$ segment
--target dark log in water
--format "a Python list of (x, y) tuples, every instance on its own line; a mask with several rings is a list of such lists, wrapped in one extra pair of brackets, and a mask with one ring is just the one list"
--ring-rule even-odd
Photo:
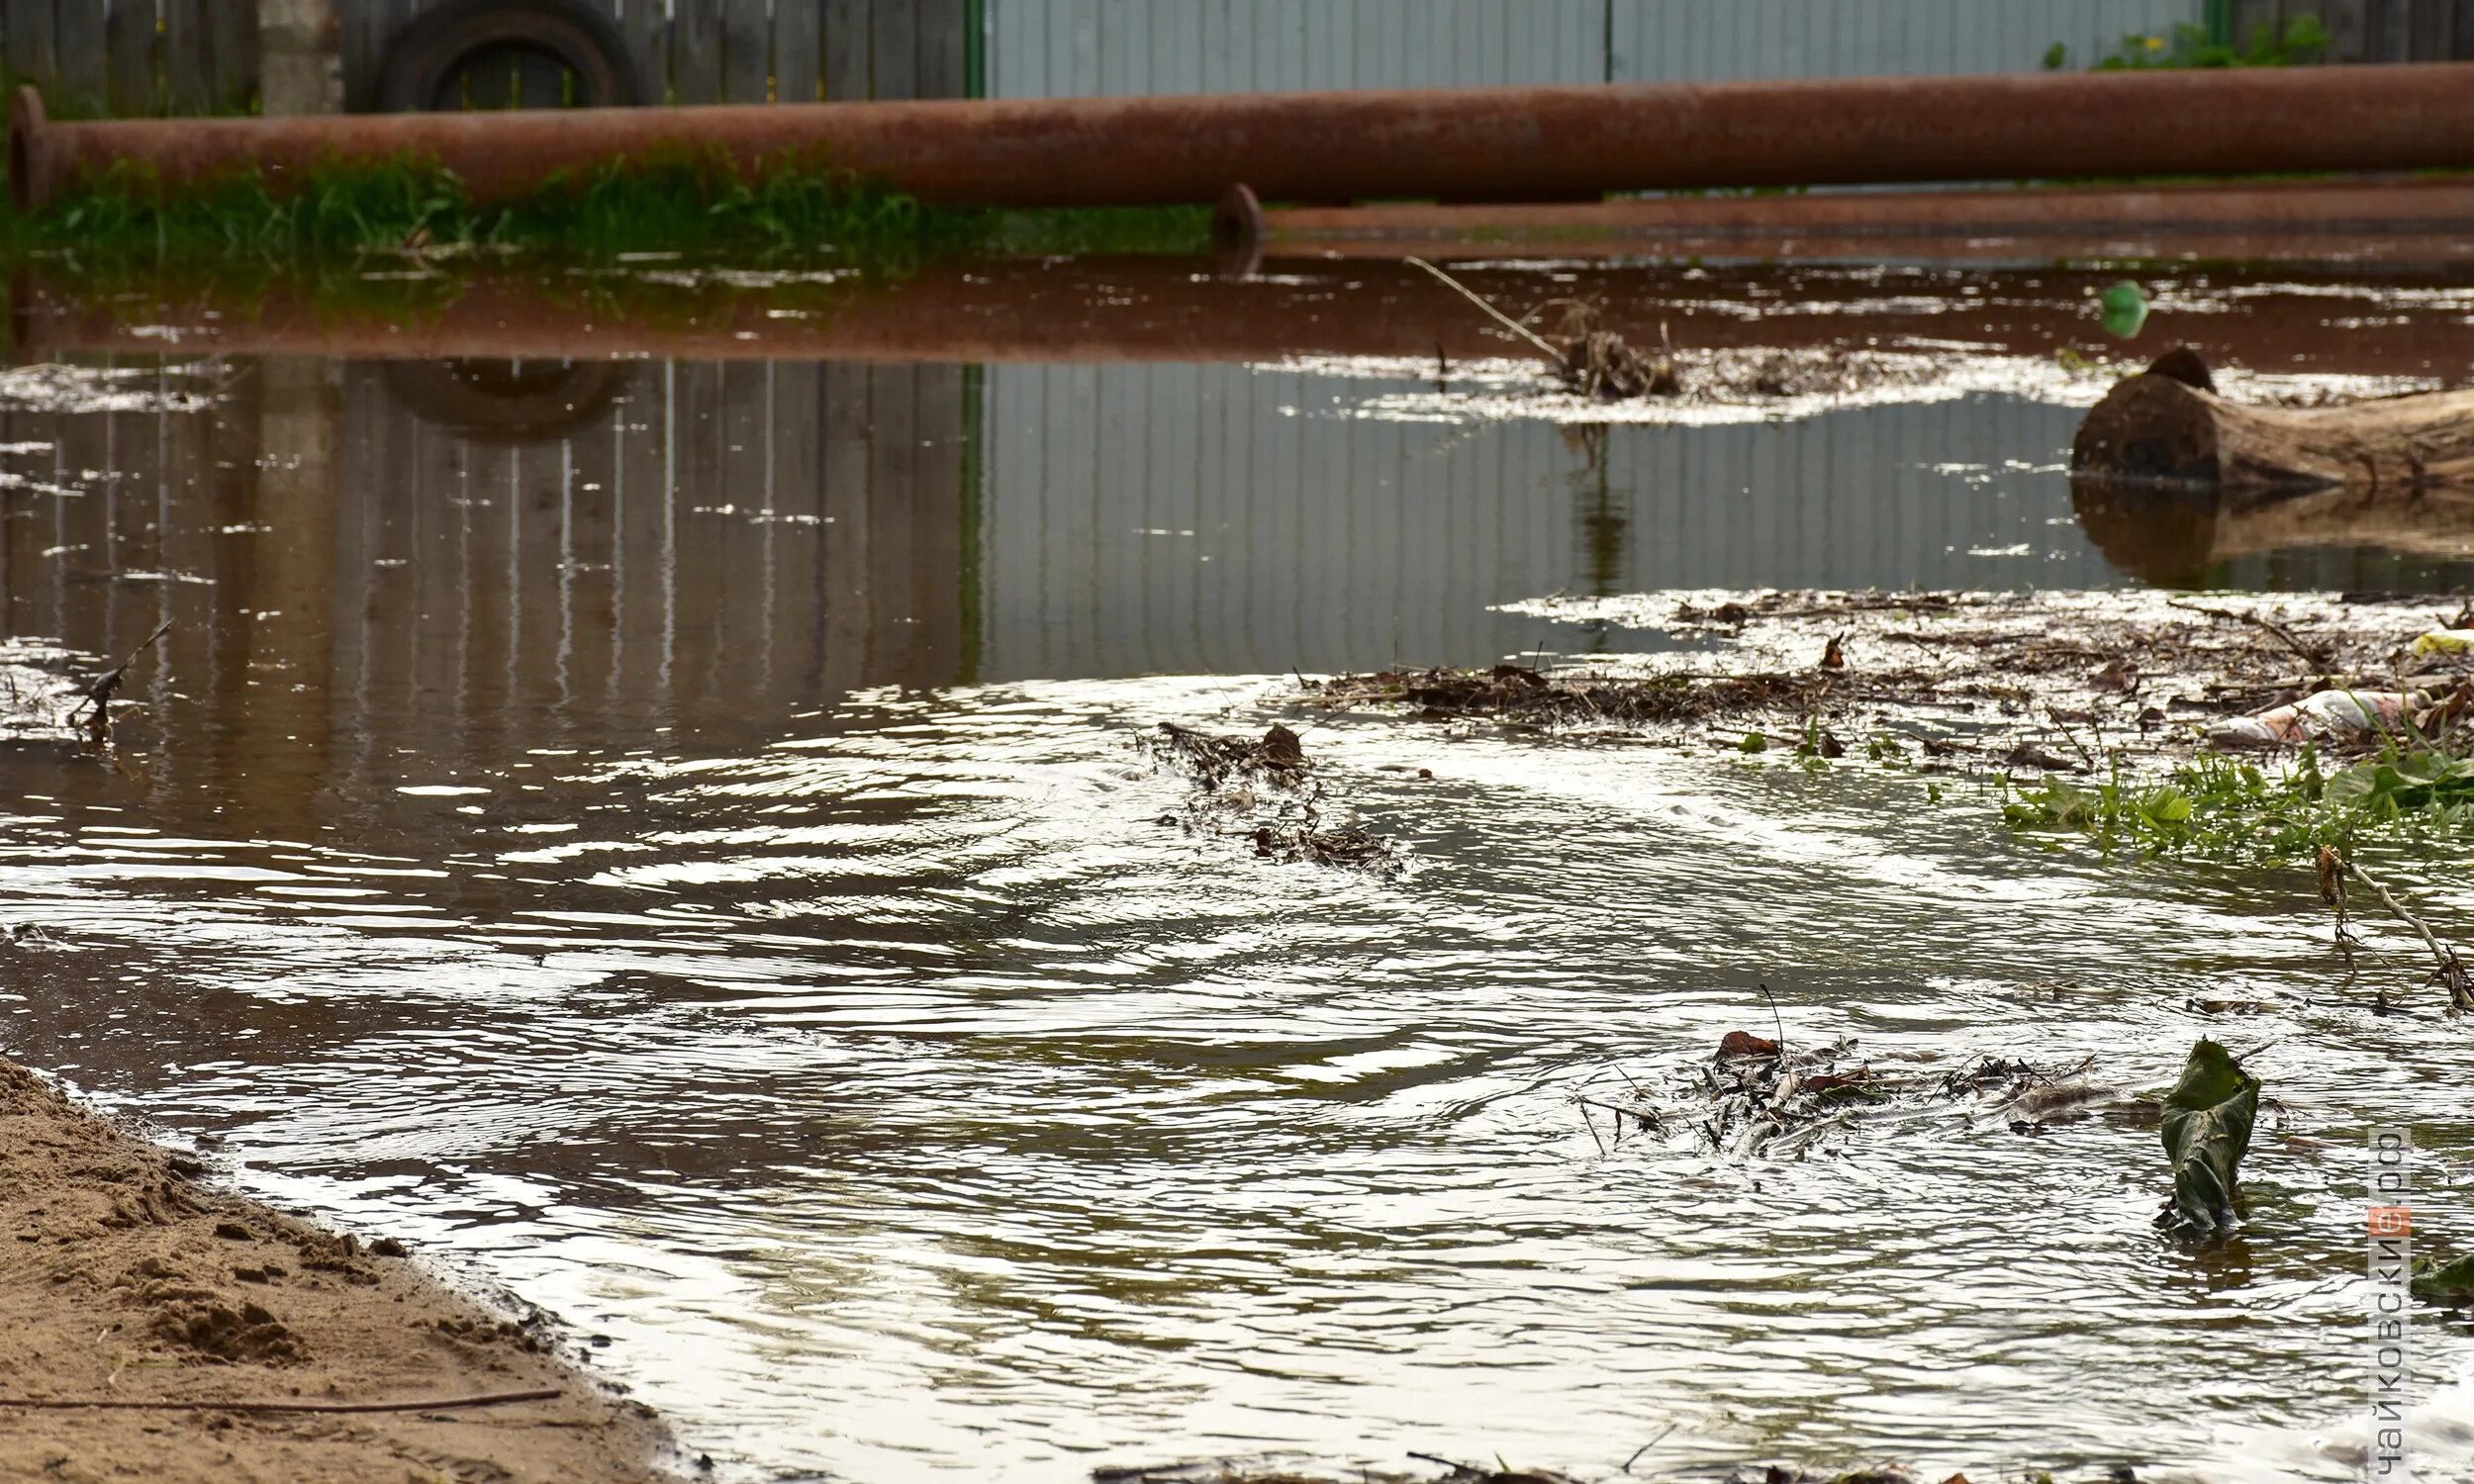
[(2160, 359), (2145, 372), (2118, 383), (2082, 422), (2072, 449), (2073, 478), (2260, 493), (2299, 494), (2342, 487), (2406, 500), (2434, 488), (2474, 488), (2474, 392), (2429, 393), (2324, 408), (2253, 407), (2218, 396), (2199, 357), (2182, 349)]

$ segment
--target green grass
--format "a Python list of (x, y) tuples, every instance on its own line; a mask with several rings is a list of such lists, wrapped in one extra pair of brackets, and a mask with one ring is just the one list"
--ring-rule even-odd
[(784, 166), (750, 181), (719, 158), (684, 154), (652, 161), (617, 162), (555, 176), (526, 200), (482, 208), (451, 173), (417, 159), (324, 167), (299, 188), (278, 194), (255, 173), (170, 190), (137, 166), (125, 164), (74, 189), (38, 216), (0, 213), (0, 256), (41, 255), (91, 271), (176, 263), (306, 268), (422, 248), (603, 262), (627, 253), (667, 251), (762, 264), (827, 261), (898, 270), (925, 255), (940, 252), (1204, 251), (1209, 241), (1207, 209), (1035, 213), (940, 210), (828, 169)]
[(1053, 212), (939, 211), (825, 170), (775, 169), (752, 182), (711, 162), (687, 157), (574, 173), (508, 207), (477, 209), (453, 175), (414, 160), (320, 169), (299, 189), (278, 195), (253, 174), (172, 191), (129, 165), (69, 193), (37, 218), (0, 210), (0, 271), (32, 266), (47, 285), (128, 314), (154, 314), (157, 306), (213, 303), (240, 315), (279, 293), (306, 302), (319, 316), (422, 322), (445, 310), (483, 277), (530, 282), (554, 302), (573, 301), (580, 315), (661, 324), (697, 324), (729, 316), (731, 300), (750, 290), (734, 274), (665, 275), (657, 285), (627, 270), (631, 255), (675, 254), (682, 264), (764, 270), (829, 266), (854, 273), (787, 274), (761, 290), (771, 301), (820, 315), (869, 284), (904, 276), (929, 257), (1208, 250), (1208, 211), (1200, 208)]

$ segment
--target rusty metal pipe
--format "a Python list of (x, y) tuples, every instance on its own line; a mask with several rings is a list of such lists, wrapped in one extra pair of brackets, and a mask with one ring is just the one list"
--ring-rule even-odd
[(1771, 236), (1799, 232), (1930, 237), (1961, 232), (2015, 236), (2180, 232), (2381, 232), (2474, 229), (2474, 179), (2436, 178), (1907, 191), (1781, 197), (1674, 197), (1574, 204), (1478, 206), (1410, 204), (1263, 210), (1254, 231), (1270, 250), (1363, 240), (1441, 241), (1479, 236), (1513, 242), (1596, 237)]
[(2210, 258), (2288, 262), (2447, 261), (2474, 254), (2474, 178), (2434, 178), (1870, 192), (1793, 197), (1670, 197), (1574, 204), (1480, 206), (1393, 204), (1361, 207), (1263, 209), (1246, 190), (1234, 190), (1221, 202), (1219, 234), (1236, 248), (1233, 266), (1269, 257), (1498, 257), (1523, 252), (1578, 257), (1625, 255), (1960, 260), (2110, 257)]
[(11, 186), (22, 209), (41, 209), (64, 184), (123, 159), (142, 160), (168, 182), (189, 182), (255, 165), (279, 189), (322, 161), (427, 156), (457, 173), (483, 204), (525, 196), (557, 171), (681, 148), (720, 150), (745, 171), (783, 162), (831, 163), (939, 205), (1052, 207), (1209, 203), (1240, 181), (1272, 200), (1340, 201), (1392, 198), (1530, 201), (1665, 188), (2474, 167), (2474, 63), (2399, 65), (1737, 82), (1705, 84), (879, 103), (48, 123), (38, 97), (22, 92), (13, 112)]

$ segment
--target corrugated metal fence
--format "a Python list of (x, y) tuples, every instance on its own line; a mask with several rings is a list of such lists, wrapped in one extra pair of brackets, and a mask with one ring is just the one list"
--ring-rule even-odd
[(2205, 22), (2205, 0), (989, 0), (988, 91), (999, 97), (1612, 82), (2030, 70), (2041, 66), (2048, 46), (2061, 42), (2078, 58), (2110, 52), (2125, 35)]
[(1008, 98), (1531, 83), (1595, 83), (1607, 80), (1605, 0), (991, 0), (988, 83), (991, 96)]
[(1609, 6), (1610, 79), (1637, 82), (2022, 71), (2040, 68), (2050, 46), (2061, 43), (2075, 59), (2111, 52), (2126, 35), (2161, 33), (2174, 24), (2204, 25), (2204, 0), (1617, 0)]

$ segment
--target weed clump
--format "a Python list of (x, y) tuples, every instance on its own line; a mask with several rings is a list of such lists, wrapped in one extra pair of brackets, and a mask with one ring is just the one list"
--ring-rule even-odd
[(504, 204), (478, 205), (460, 178), (431, 159), (409, 155), (385, 161), (329, 162), (303, 180), (278, 183), (252, 169), (212, 181), (174, 186), (137, 162), (125, 161), (74, 186), (46, 211), (29, 217), (0, 209), (0, 256), (53, 252), (84, 262), (242, 259), (298, 266), (396, 252), (435, 256), (477, 251), (605, 261), (629, 252), (725, 253), (762, 262), (830, 260), (897, 269), (925, 254), (953, 250), (1034, 253), (1088, 249), (1199, 251), (1207, 241), (1207, 217), (1199, 211), (1025, 212), (939, 209), (823, 163), (782, 159), (751, 175), (721, 152), (683, 150), (652, 157), (610, 161), (554, 175), (529, 197)]
[[(2090, 70), (2217, 69), (2221, 68), (2305, 65), (2325, 60), (2334, 42), (2319, 14), (2307, 13), (2292, 17), (2281, 29), (2271, 21), (2251, 26), (2240, 47), (2213, 39), (2205, 26), (2177, 22), (2166, 35), (2133, 34), (2123, 36), (2114, 50), (2098, 57)], [(2072, 65), (2067, 46), (2055, 42), (2043, 56), (2046, 70), (2061, 70)]]
[(2185, 853), (2216, 859), (2300, 859), (2328, 847), (2346, 849), (2373, 832), (2448, 840), (2474, 834), (2474, 758), (2422, 739), (2391, 739), (2372, 755), (2332, 766), (2317, 743), (2308, 744), (2288, 763), (2258, 763), (2203, 753), (2177, 765), (2161, 780), (2143, 782), (2128, 775), (2118, 756), (2105, 783), (2084, 785), (2049, 777), (2030, 785), (2005, 781), (2004, 818), (2015, 830), (2078, 832), (2094, 836), (2108, 848), (2123, 844), (2152, 854)]

